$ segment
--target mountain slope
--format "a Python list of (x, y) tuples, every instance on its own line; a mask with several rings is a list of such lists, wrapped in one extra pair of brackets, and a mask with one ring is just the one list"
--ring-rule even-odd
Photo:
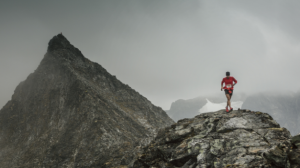
[(120, 164), (126, 164), (127, 158), (133, 157), (131, 151), (135, 146), (144, 144), (156, 133), (158, 129), (174, 123), (161, 108), (153, 105), (144, 97), (111, 75), (100, 65), (92, 62), (83, 56), (81, 52), (71, 44), (63, 35), (59, 34), (51, 39), (46, 53), (38, 68), (17, 86), (11, 100), (0, 110), (0, 165), (5, 168), (16, 167), (95, 167), (110, 167)]

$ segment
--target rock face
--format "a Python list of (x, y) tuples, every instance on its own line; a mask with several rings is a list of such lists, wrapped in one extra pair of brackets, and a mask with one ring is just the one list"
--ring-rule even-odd
[(90, 61), (62, 35), (58, 35), (50, 40), (47, 52), (36, 71), (29, 75), (27, 79), (18, 85), (10, 101), (0, 110), (0, 162), (1, 168), (21, 167), (26, 168), (85, 167), (112, 167), (116, 165), (126, 165), (133, 155), (132, 151), (137, 146), (146, 144), (156, 134), (158, 129), (174, 123), (161, 108), (153, 105), (143, 96), (118, 80), (115, 76), (110, 75), (105, 69), (98, 64)]
[(288, 130), (284, 128), (280, 128), (279, 124), (266, 113), (256, 112), (252, 112), (248, 110), (238, 110), (227, 113), (223, 110), (215, 112), (201, 114), (191, 119), (183, 119), (174, 124), (159, 131), (157, 137), (147, 147), (143, 148), (143, 151), (130, 163), (129, 167), (134, 168), (148, 168), (152, 167), (167, 168), (214, 168), (235, 167), (250, 168), (263, 167), (278, 168), (289, 167), (288, 153), (291, 146), (290, 140), (291, 136)]
[(256, 111), (260, 111), (267, 112), (283, 127), (287, 128), (291, 133), (293, 135), (300, 133), (300, 114), (299, 116), (300, 110), (300, 92), (296, 93), (290, 92), (280, 93), (268, 92), (264, 92), (266, 93), (261, 93), (253, 95), (247, 97), (242, 106), (243, 109), (251, 109)]

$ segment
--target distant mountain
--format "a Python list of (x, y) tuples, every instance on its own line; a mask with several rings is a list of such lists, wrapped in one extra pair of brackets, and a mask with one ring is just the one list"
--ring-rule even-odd
[(89, 60), (63, 36), (59, 34), (51, 39), (46, 53), (38, 68), (17, 86), (11, 100), (0, 111), (0, 168), (33, 168), (90, 167), (113, 167), (121, 165), (127, 165), (129, 160), (134, 156), (133, 150), (137, 147), (145, 145), (149, 142), (159, 129), (170, 125), (174, 123), (161, 108), (153, 105), (150, 101), (106, 71), (102, 66)]
[(185, 100), (181, 99), (176, 101), (172, 103), (170, 110), (166, 110), (167, 114), (175, 121), (177, 121), (184, 118), (191, 118), (199, 114), (199, 109), (206, 104), (206, 99), (204, 98), (194, 98), (196, 99)]
[[(226, 109), (223, 107), (226, 107), (227, 103), (228, 102), (218, 103), (214, 103), (210, 101), (207, 98), (207, 103), (198, 111), (201, 113), (211, 112), (216, 111), (223, 109)], [(236, 110), (237, 109), (241, 108), (243, 103), (242, 101), (236, 101), (238, 102), (231, 101), (231, 107)]]
[(287, 128), (291, 133), (293, 135), (300, 133), (300, 92), (296, 93), (290, 92), (263, 92), (265, 93), (261, 93), (248, 96), (244, 102), (242, 106), (242, 108), (255, 110), (264, 112), (268, 112), (281, 126)]
[[(200, 109), (208, 103), (207, 100), (207, 98), (210, 102), (217, 103), (223, 103), (227, 101), (227, 100), (224, 94), (218, 94), (220, 95), (210, 96), (203, 96), (192, 99), (185, 100), (181, 99), (176, 101), (171, 104), (170, 110), (166, 110), (167, 114), (175, 121), (177, 121), (184, 118), (192, 118), (200, 114)], [(244, 101), (246, 97), (246, 95), (244, 94), (236, 94), (232, 97), (232, 101), (236, 101), (234, 102), (240, 101)]]
[[(283, 127), (287, 128), (291, 133), (293, 135), (300, 133), (300, 91), (296, 93), (285, 91), (275, 91), (271, 92), (258, 93), (251, 95), (239, 94), (235, 94), (232, 99), (232, 101), (238, 104), (242, 102), (242, 109), (250, 109), (263, 112), (267, 112)], [(226, 98), (222, 95), (217, 96), (212, 96), (193, 98), (195, 99), (184, 100), (180, 99), (172, 103), (170, 110), (166, 111), (171, 118), (175, 121), (185, 118), (192, 118), (195, 116), (200, 114), (199, 110), (205, 110), (206, 106), (209, 106), (214, 104), (220, 106), (225, 106)], [(207, 104), (206, 98), (210, 101)]]

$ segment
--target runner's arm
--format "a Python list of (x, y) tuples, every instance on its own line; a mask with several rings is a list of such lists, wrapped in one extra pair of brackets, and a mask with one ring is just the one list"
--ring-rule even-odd
[(223, 88), (224, 78), (221, 82), (221, 92)]
[(237, 80), (233, 77), (234, 85), (233, 86), (237, 84)]

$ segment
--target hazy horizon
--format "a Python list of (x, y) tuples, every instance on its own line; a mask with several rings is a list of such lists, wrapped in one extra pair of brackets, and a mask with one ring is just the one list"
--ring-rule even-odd
[(260, 1), (218, 0), (214, 1), (204, 0), (192, 0), (188, 1), (172, 0), (162, 0), (94, 1), (87, 2), (79, 1), (40, 1), (32, 0), (26, 1), (14, 1), (0, 2), (0, 51), (1, 57), (0, 66), (1, 84), (0, 109), (10, 100), (16, 86), (37, 68), (47, 50), (48, 42), (52, 37), (60, 32), (91, 61), (99, 63), (110, 73), (126, 84), (130, 86), (148, 99), (154, 104), (168, 110), (173, 102), (179, 99), (190, 99), (205, 95), (213, 95), (220, 94), (220, 83), (227, 70), (238, 80), (234, 93), (254, 94), (259, 92), (276, 91), (281, 92), (285, 90), (293, 92), (299, 91), (300, 80), (297, 76), (300, 69), (298, 65), (300, 61), (300, 26), (299, 13), (300, 1), (292, 0), (287, 1), (273, 0)]

